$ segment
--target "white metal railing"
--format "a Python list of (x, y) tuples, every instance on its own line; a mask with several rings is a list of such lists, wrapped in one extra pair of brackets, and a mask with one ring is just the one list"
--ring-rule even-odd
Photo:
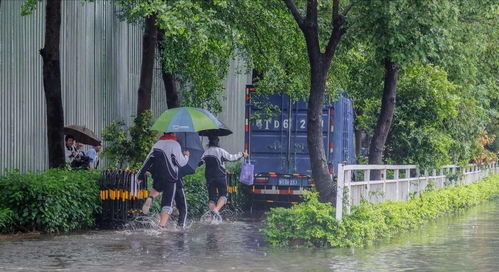
[[(406, 201), (413, 195), (419, 194), (426, 189), (430, 185), (434, 188), (441, 188), (449, 186), (469, 184), (482, 179), (490, 175), (499, 173), (499, 162), (480, 165), (470, 165), (466, 167), (462, 167), (454, 165), (445, 166), (439, 169), (421, 171), (416, 165), (349, 165), (339, 164), (338, 169), (336, 211), (336, 219), (341, 220), (344, 212), (349, 215), (351, 206), (357, 205), (363, 200), (373, 203), (377, 203), (391, 200), (394, 201)], [(376, 180), (371, 180), (371, 176), (374, 175), (373, 171), (379, 171), (380, 178)]]

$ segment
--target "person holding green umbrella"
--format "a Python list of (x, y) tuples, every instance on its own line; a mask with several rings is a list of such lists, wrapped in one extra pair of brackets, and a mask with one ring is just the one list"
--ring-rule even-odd
[(189, 157), (189, 151), (182, 152), (180, 145), (177, 141), (174, 133), (166, 132), (153, 146), (151, 151), (147, 157), (137, 175), (137, 183), (141, 183), (144, 179), (147, 171), (151, 172), (153, 179), (153, 188), (150, 193), (143, 206), (143, 213), (148, 215), (153, 199), (162, 193), (161, 209), (160, 216), (160, 227), (166, 227), (170, 216), (173, 210), (173, 203), (177, 188), (177, 183), (179, 179), (179, 169), (187, 164)]

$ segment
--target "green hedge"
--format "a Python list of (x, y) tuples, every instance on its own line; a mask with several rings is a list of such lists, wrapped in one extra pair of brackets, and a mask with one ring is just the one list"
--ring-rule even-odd
[(17, 171), (9, 172), (0, 177), (0, 232), (21, 231), (64, 232), (92, 227), (95, 223), (94, 216), (100, 209), (98, 180), (100, 173), (96, 171), (71, 171), (59, 169), (52, 169), (45, 172), (30, 172), (23, 175)]
[(350, 215), (345, 217), (340, 224), (335, 218), (335, 210), (331, 205), (319, 202), (317, 193), (311, 193), (306, 196), (307, 201), (294, 206), (288, 209), (282, 208), (275, 208), (270, 211), (264, 225), (263, 232), (270, 243), (277, 246), (292, 245), (299, 245), (323, 247), (340, 247), (361, 246), (372, 240), (390, 236), (401, 231), (410, 230), (426, 222), (448, 213), (475, 205), (499, 193), (499, 174), (482, 181), (470, 185), (446, 188), (441, 190), (425, 192), (420, 197), (414, 198), (407, 202), (386, 202), (378, 204), (372, 204), (364, 202), (357, 206), (353, 207)]

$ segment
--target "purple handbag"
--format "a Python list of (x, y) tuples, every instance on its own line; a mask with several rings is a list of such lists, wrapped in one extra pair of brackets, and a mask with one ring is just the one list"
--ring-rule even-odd
[(245, 160), (242, 162), (241, 169), (240, 178), (240, 182), (246, 185), (253, 185), (254, 179), (254, 166), (249, 160)]

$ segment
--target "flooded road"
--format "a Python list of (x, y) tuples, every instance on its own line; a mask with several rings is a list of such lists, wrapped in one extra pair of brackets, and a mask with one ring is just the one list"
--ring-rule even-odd
[(259, 223), (250, 221), (225, 222), (218, 225), (211, 225), (196, 223), (186, 232), (145, 230), (127, 231), (96, 231), (80, 234), (53, 236), (42, 235), (7, 238), (0, 240), (0, 271), (499, 271), (499, 200), (494, 200), (463, 212), (455, 216), (443, 218), (410, 233), (405, 233), (389, 240), (381, 241), (365, 248), (345, 249), (271, 248), (266, 245), (259, 229)]

